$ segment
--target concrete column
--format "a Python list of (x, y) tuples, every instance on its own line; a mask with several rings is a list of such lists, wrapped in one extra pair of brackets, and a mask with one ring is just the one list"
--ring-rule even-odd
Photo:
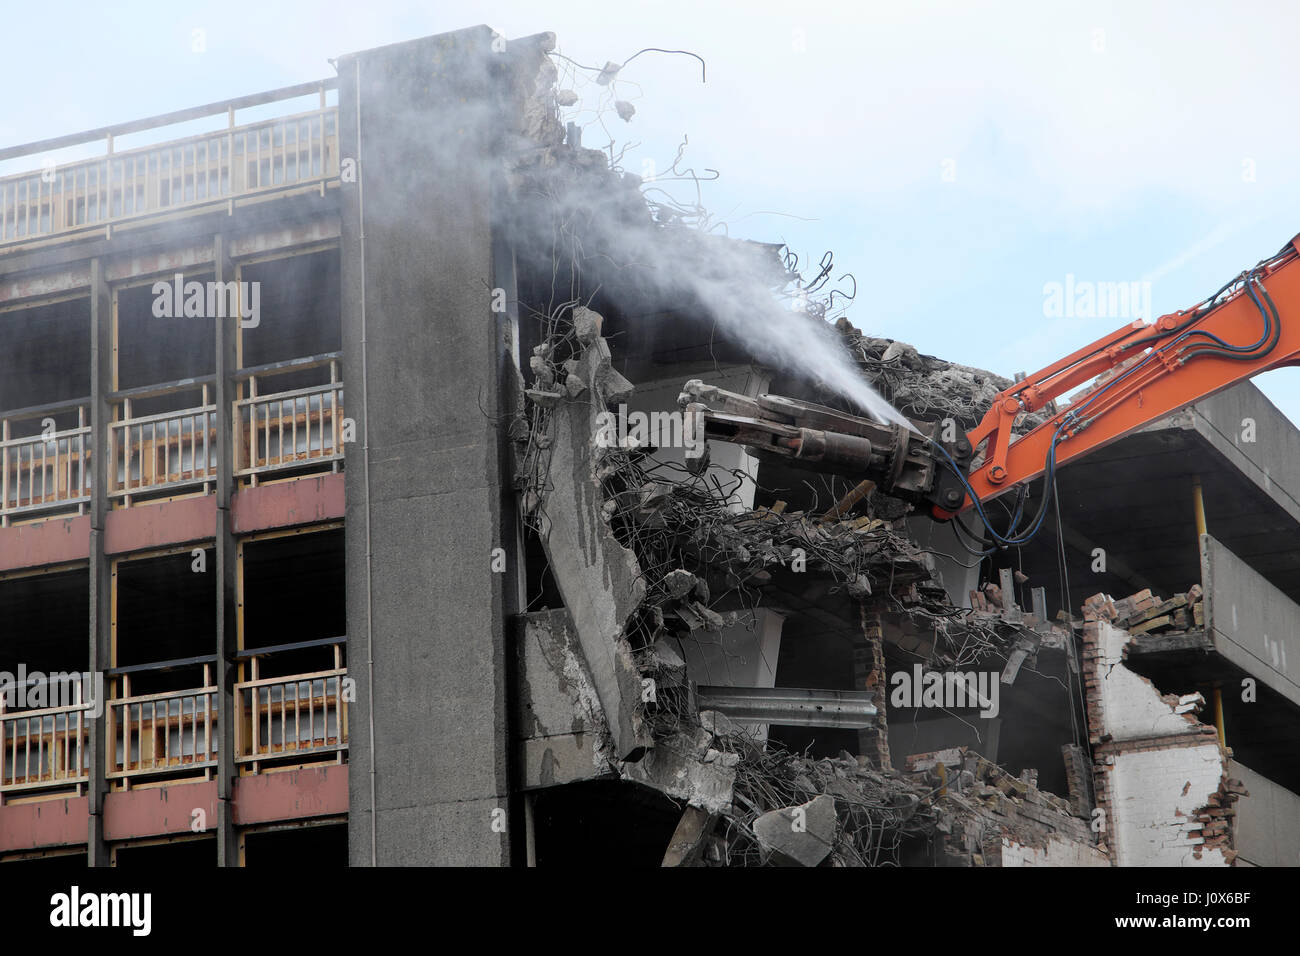
[[(215, 554), (217, 616), (216, 655), (219, 719), (217, 816), (218, 866), (238, 866), (239, 854), (233, 819), (233, 795), (236, 766), (234, 762), (234, 728), (236, 717), (233, 694), (235, 666), (231, 661), (238, 648), (236, 595), (237, 565), (231, 506), (234, 483), (233, 424), (231, 418), (232, 403), (237, 393), (234, 376), (238, 366), (236, 347), (240, 319), (237, 315), (215, 320), (216, 348), (217, 466), (217, 519)], [(219, 283), (234, 281), (237, 272), (229, 257), (229, 244), (225, 236), (218, 234), (214, 239), (214, 259), (215, 281)]]
[(347, 416), (356, 422), (356, 441), (346, 447), (349, 670), (357, 682), (357, 701), (351, 706), (349, 853), (353, 865), (505, 865), (510, 859), (505, 617), (514, 602), (507, 576), (490, 570), (493, 548), (513, 552), (513, 533), (507, 523), (498, 419), (502, 412), (500, 323), (491, 310), (493, 281), (491, 151), (506, 127), (498, 93), (505, 64), (487, 28), (476, 28), (340, 57), (341, 281)]
[[(103, 673), (111, 667), (111, 566), (104, 550), (104, 530), (108, 508), (110, 407), (107, 397), (113, 388), (111, 292), (105, 279), (102, 260), (91, 259), (91, 400), (90, 419), (93, 444), (93, 483), (90, 507), (91, 527), (89, 545), (89, 669), (92, 674)], [(88, 866), (110, 866), (109, 850), (103, 839), (102, 808), (108, 787), (106, 776), (108, 756), (113, 742), (107, 739), (107, 701), (103, 701), (102, 715), (90, 723), (89, 745), (88, 830)], [(109, 687), (105, 678), (103, 694), (108, 695)]]

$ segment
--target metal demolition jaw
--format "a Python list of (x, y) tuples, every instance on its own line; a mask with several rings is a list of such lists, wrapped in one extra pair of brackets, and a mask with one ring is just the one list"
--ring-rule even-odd
[(944, 448), (964, 475), (973, 452), (963, 432), (947, 443), (942, 440), (941, 423), (914, 422), (912, 427), (884, 424), (812, 403), (766, 393), (753, 398), (690, 379), (678, 399), (698, 428), (702, 422), (703, 437), (743, 445), (755, 458), (789, 464), (858, 481), (871, 480), (885, 493), (940, 514), (958, 512), (967, 498), (959, 477), (935, 460), (935, 444)]

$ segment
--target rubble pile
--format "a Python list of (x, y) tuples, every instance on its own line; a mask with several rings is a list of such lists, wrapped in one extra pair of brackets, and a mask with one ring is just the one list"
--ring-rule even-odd
[[(979, 423), (998, 392), (1011, 386), (1014, 381), (984, 370), (961, 365), (920, 353), (911, 345), (900, 341), (866, 335), (842, 316), (835, 324), (846, 345), (856, 357), (866, 380), (897, 409), (911, 418), (930, 421), (952, 418), (967, 431)], [(1027, 431), (1046, 420), (1056, 409), (1050, 407), (1034, 414), (1023, 414), (1016, 422), (1016, 431)]]
[(643, 645), (655, 643), (664, 625), (684, 631), (715, 629), (730, 622), (708, 606), (756, 606), (777, 574), (792, 572), (829, 576), (848, 597), (857, 600), (878, 599), (928, 637), (909, 648), (935, 667), (959, 666), (1012, 650), (1024, 629), (1019, 623), (973, 615), (953, 606), (944, 590), (934, 580), (933, 559), (908, 536), (905, 522), (864, 515), (827, 518), (817, 509), (789, 513), (782, 502), (737, 513), (727, 496), (701, 478), (684, 474), (684, 481), (666, 481), (654, 460), (640, 456), (623, 456), (622, 467), (606, 474), (606, 508), (615, 535), (636, 554), (646, 585), (646, 605), (654, 610), (644, 621)]
[(701, 715), (715, 731), (712, 741), (715, 752), (737, 754), (732, 806), (718, 814), (718, 823), (703, 832), (702, 865), (859, 866), (899, 865), (905, 841), (921, 838), (921, 847), (943, 865), (968, 866), (997, 865), (1004, 838), (1024, 846), (1045, 847), (1054, 837), (1089, 843), (1088, 824), (1073, 814), (1070, 802), (1038, 788), (1034, 770), (1015, 777), (965, 747), (908, 757), (906, 770), (877, 770), (863, 757), (843, 751), (835, 758), (813, 759), (781, 749), (770, 743), (758, 747), (719, 714), (707, 712)]
[(937, 791), (900, 772), (872, 770), (865, 759), (842, 751), (837, 758), (812, 759), (780, 749), (770, 743), (762, 750), (740, 735), (724, 735), (719, 745), (740, 749), (732, 808), (716, 829), (715, 846), (708, 856), (715, 865), (790, 865), (873, 866), (897, 864), (900, 845), (905, 838), (932, 835), (940, 821), (934, 802)]
[(1156, 633), (1179, 634), (1204, 627), (1203, 594), (1201, 586), (1195, 583), (1187, 592), (1176, 594), (1167, 600), (1153, 594), (1150, 589), (1144, 589), (1117, 601), (1101, 592), (1086, 599), (1083, 606), (1085, 620), (1103, 619), (1133, 635)]

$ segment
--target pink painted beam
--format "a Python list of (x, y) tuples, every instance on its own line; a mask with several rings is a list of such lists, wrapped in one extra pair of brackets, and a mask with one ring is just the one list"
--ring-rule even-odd
[(215, 539), (217, 520), (216, 497), (211, 495), (143, 505), (110, 512), (107, 516), (105, 532), (105, 552), (111, 554), (120, 554), (192, 542)]
[(88, 797), (69, 797), (22, 804), (10, 804), (0, 807), (0, 852), (21, 851), (60, 846), (85, 845), (88, 840)]
[(234, 798), (234, 824), (241, 825), (345, 814), (349, 811), (348, 764), (336, 764), (288, 771), (240, 777), (235, 781)]
[(0, 528), (0, 572), (22, 568), (46, 566), (89, 559), (90, 516), (76, 516), (62, 519), (54, 518), (30, 524)]
[(345, 511), (344, 476), (341, 472), (242, 489), (233, 496), (232, 509), (234, 534), (245, 534), (274, 528), (315, 523), (343, 518)]
[(214, 830), (217, 824), (217, 784), (215, 780), (176, 784), (155, 788), (110, 792), (104, 797), (104, 839), (113, 841), (202, 831), (195, 828), (200, 824), (204, 830)]

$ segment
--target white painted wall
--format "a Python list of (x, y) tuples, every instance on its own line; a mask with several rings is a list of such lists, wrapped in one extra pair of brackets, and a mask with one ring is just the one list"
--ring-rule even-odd
[(1118, 866), (1227, 866), (1227, 860), (1218, 848), (1205, 851), (1199, 861), (1193, 855), (1194, 848), (1204, 842), (1199, 832), (1203, 825), (1193, 817), (1219, 787), (1225, 763), (1216, 739), (1205, 744), (1116, 755), (1110, 769), (1111, 811), (1108, 822), (1111, 846)]
[(1167, 747), (1116, 754), (1106, 758), (1110, 797), (1106, 836), (1117, 866), (1227, 866), (1221, 849), (1206, 850), (1198, 861), (1194, 849), (1204, 843), (1195, 815), (1219, 789), (1227, 764), (1216, 737), (1203, 734), (1201, 724), (1164, 701), (1152, 682), (1132, 672), (1123, 664), (1123, 649), (1130, 635), (1103, 621), (1098, 624), (1101, 730), (1117, 741), (1156, 737), (1169, 738)]
[(1128, 669), (1123, 663), (1123, 649), (1129, 638), (1128, 633), (1102, 621), (1099, 625), (1099, 646), (1103, 656), (1098, 661), (1103, 730), (1118, 741), (1153, 736), (1195, 735), (1200, 732), (1196, 723), (1177, 713), (1165, 702), (1151, 682)]

